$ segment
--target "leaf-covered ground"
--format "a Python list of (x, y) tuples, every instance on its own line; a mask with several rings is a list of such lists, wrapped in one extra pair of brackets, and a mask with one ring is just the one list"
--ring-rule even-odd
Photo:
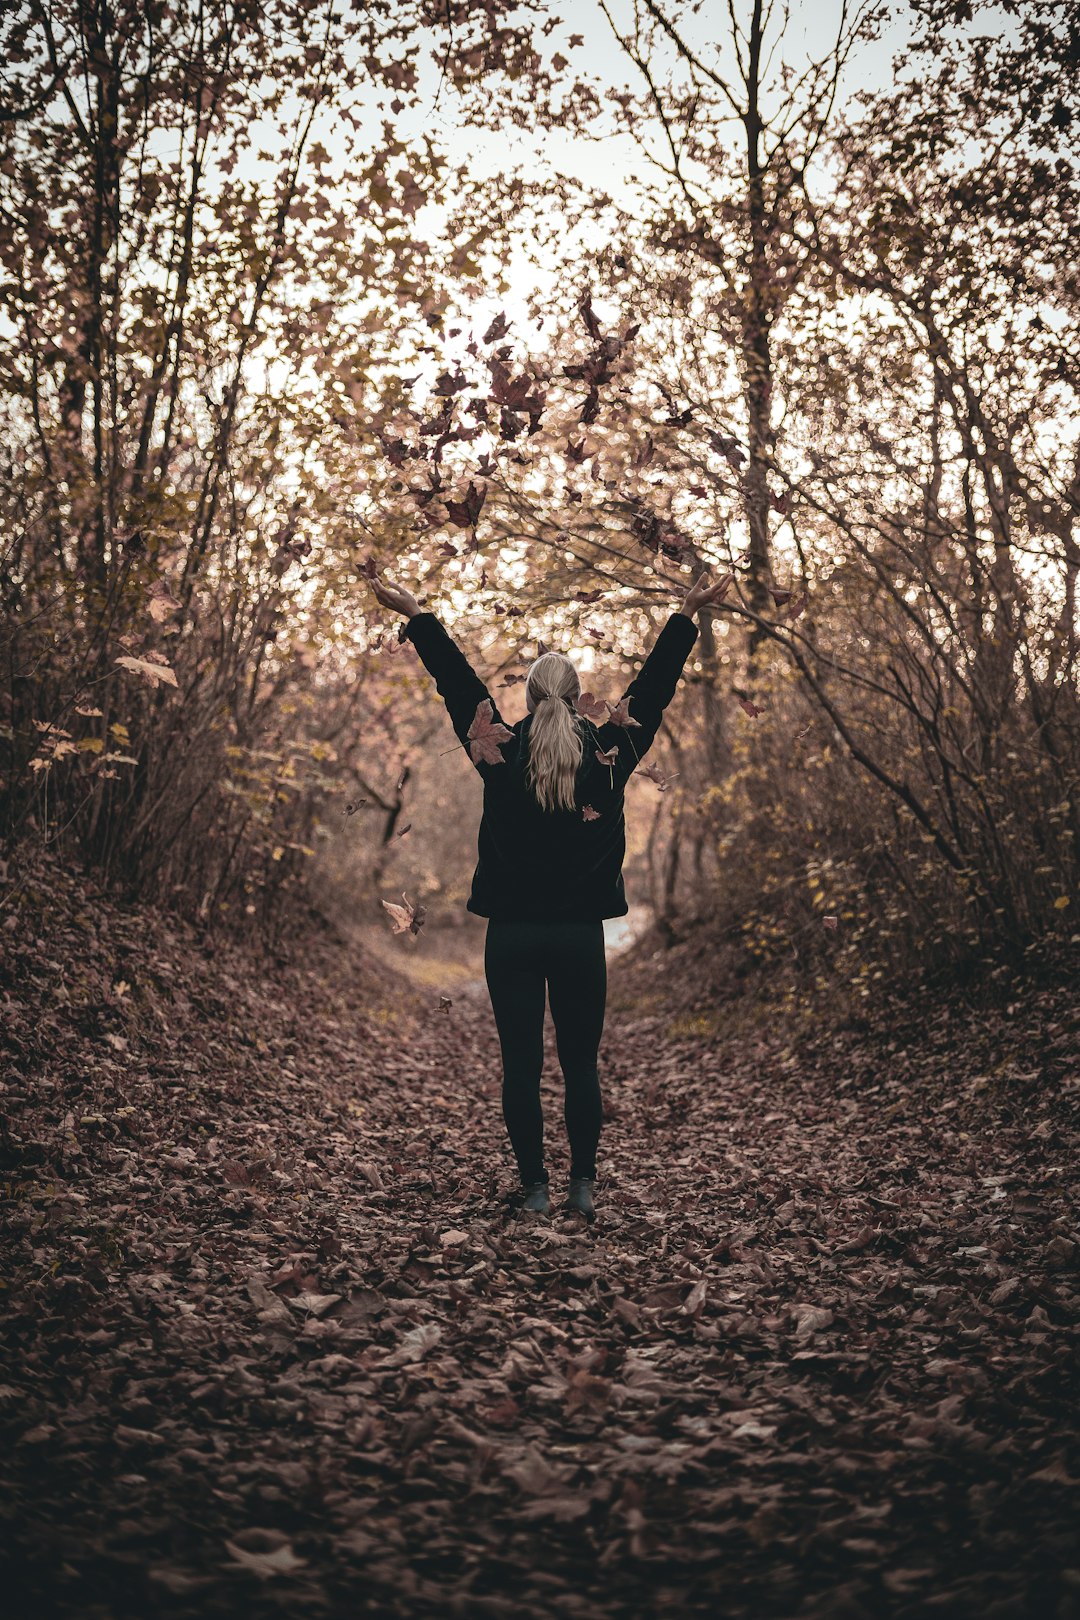
[[(502, 1616), (1072, 1616), (1080, 1612), (1078, 1374), (1080, 1030), (1066, 962), (983, 1002), (957, 997), (873, 1011), (865, 1026), (794, 1038), (762, 1008), (711, 1001), (690, 958), (613, 961), (602, 1073), (607, 1109), (596, 1222), (515, 1214), (498, 1098), (497, 1043), (482, 985), (455, 990), (452, 1008), (313, 923), (278, 961), (199, 941), (181, 925), (108, 903), (62, 872), (42, 868), (1, 937), (5, 1261), (0, 1418), (0, 1537), (5, 1595), (15, 1616), (417, 1615)], [(544, 1084), (553, 1177), (563, 1187), (566, 1162), (553, 1045)]]

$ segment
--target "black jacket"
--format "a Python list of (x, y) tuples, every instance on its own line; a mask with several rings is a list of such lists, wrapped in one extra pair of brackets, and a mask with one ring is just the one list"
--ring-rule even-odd
[[(609, 720), (587, 727), (573, 810), (543, 810), (525, 779), (530, 714), (509, 729), (514, 735), (500, 745), (501, 764), (475, 763), (484, 783), (483, 813), (478, 836), (478, 858), (466, 909), (483, 917), (518, 920), (595, 920), (624, 915), (628, 910), (621, 869), (625, 852), (624, 787), (634, 768), (650, 747), (699, 631), (694, 620), (674, 611), (659, 633), (650, 655), (626, 690), (630, 714), (640, 725), (627, 728)], [(432, 612), (414, 614), (403, 630), (435, 681), (468, 758), (468, 732), (480, 703), (490, 698), (493, 720), (501, 721), (497, 706), (460, 648)], [(615, 744), (619, 750), (613, 769), (598, 762), (596, 748), (608, 751)], [(585, 819), (582, 812), (587, 804), (599, 813), (597, 819)]]

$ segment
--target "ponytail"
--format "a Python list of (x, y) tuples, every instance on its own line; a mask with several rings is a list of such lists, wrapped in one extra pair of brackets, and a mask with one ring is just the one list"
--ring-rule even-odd
[(533, 715), (528, 734), (528, 760), (526, 778), (540, 805), (545, 810), (574, 809), (576, 780), (583, 756), (582, 722), (572, 705), (581, 687), (576, 670), (569, 659), (557, 653), (545, 653), (533, 664), (526, 682), (526, 701)]

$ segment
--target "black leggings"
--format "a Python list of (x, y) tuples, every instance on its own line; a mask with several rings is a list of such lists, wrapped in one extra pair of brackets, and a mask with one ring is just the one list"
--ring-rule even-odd
[(544, 1160), (540, 1082), (544, 1057), (545, 985), (548, 991), (559, 1060), (565, 1083), (564, 1117), (571, 1150), (571, 1176), (596, 1177), (595, 1155), (602, 1125), (602, 1104), (596, 1060), (604, 1022), (607, 981), (604, 931), (602, 921), (541, 922), (489, 919), (485, 944), (485, 972), (501, 1046), (503, 1070), (502, 1100), (504, 1117), (522, 1182), (548, 1181)]

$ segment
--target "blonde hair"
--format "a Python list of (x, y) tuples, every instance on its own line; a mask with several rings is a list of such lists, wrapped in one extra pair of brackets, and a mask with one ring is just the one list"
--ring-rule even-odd
[(575, 809), (575, 784), (583, 753), (583, 722), (572, 707), (580, 691), (580, 681), (573, 663), (563, 653), (545, 652), (534, 661), (526, 678), (525, 693), (527, 707), (533, 719), (529, 728), (527, 780), (542, 808), (546, 810)]

